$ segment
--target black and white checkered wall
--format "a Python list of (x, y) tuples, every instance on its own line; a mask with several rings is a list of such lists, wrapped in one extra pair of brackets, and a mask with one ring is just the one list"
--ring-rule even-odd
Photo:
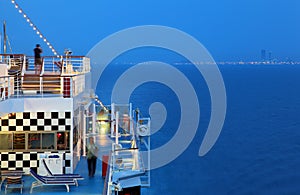
[[(70, 131), (72, 122), (71, 116), (71, 112), (24, 112), (20, 113), (11, 114), (0, 118), (0, 132), (11, 132), (15, 131), (19, 132), (26, 131)], [(1, 169), (6, 170), (22, 170), (26, 173), (29, 173), (29, 169), (32, 168), (36, 171), (39, 166), (39, 158), (40, 154), (54, 154), (59, 152), (25, 151), (20, 152), (18, 151), (0, 151), (0, 157)], [(71, 163), (72, 156), (70, 152), (61, 151), (60, 154), (63, 154), (63, 172), (68, 173), (72, 172)]]
[[(39, 156), (42, 154), (54, 155), (58, 153), (56, 152), (1, 152), (0, 158), (1, 164), (1, 169), (4, 170), (22, 170), (27, 174), (29, 174), (30, 167), (31, 168), (37, 172), (39, 172), (37, 170), (39, 166)], [(63, 152), (63, 173), (70, 173), (72, 172), (71, 167), (71, 157), (72, 159), (70, 152)]]
[(1, 118), (0, 123), (0, 131), (70, 131), (71, 129), (71, 112), (25, 112), (21, 113), (17, 113), (9, 115), (7, 115)]

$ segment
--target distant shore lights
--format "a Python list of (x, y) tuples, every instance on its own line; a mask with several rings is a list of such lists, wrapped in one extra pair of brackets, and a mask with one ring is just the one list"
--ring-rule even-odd
[(17, 9), (20, 14), (22, 14), (26, 21), (27, 22), (29, 23), (30, 27), (32, 27), (32, 28), (41, 39), (46, 43), (49, 48), (53, 53), (55, 55), (59, 58), (60, 56), (57, 51), (56, 51), (52, 45), (45, 37), (41, 32), (36, 26), (24, 12), (20, 7), (15, 1), (16, 0), (11, 0), (12, 4), (14, 4), (15, 8)]

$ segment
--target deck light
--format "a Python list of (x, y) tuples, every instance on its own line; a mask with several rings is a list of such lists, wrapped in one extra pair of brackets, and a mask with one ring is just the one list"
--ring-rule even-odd
[(29, 24), (33, 29), (35, 32), (36, 30), (36, 34), (39, 35), (40, 38), (43, 39), (52, 51), (54, 54), (55, 56), (56, 54), (59, 59), (59, 56), (56, 51), (50, 43), (50, 42), (47, 41), (42, 34), (38, 29), (31, 21), (30, 19), (23, 11), (15, 1), (16, 0), (11, 0), (11, 3), (14, 4), (15, 8), (18, 9), (18, 12), (23, 15), (23, 16)]

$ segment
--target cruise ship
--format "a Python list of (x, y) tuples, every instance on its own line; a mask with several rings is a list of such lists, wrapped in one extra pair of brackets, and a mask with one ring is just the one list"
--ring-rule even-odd
[[(91, 72), (90, 59), (85, 56), (73, 56), (71, 50), (65, 50), (64, 55), (58, 55), (55, 51), (53, 56), (43, 56), (42, 66), (37, 68), (34, 57), (23, 54), (16, 54), (8, 53), (3, 49), (4, 53), (0, 55), (0, 142), (1, 188), (13, 193), (19, 193), (19, 191), (9, 184), (10, 177), (21, 176), (24, 181), (21, 187), (24, 193), (53, 193), (98, 194), (109, 195), (113, 194), (128, 195), (137, 195), (142, 194), (144, 188), (150, 188), (150, 118), (141, 118), (138, 109), (134, 109), (131, 103), (125, 104), (120, 104), (113, 102), (109, 105), (104, 105), (91, 87)], [(99, 148), (97, 171), (94, 178), (88, 177), (86, 159), (88, 140), (92, 137)], [(67, 177), (73, 174), (79, 174), (84, 180), (73, 182)], [(20, 9), (16, 1), (11, 1), (14, 5)], [(66, 179), (57, 179), (57, 174)], [(53, 175), (49, 174), (49, 168)]]

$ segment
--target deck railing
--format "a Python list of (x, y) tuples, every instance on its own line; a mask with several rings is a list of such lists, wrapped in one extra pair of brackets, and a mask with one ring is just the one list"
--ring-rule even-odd
[(11, 97), (14, 93), (14, 84), (13, 77), (9, 76), (8, 78), (8, 76), (4, 77), (0, 76), (0, 101), (6, 100), (7, 99)]
[(52, 96), (62, 96), (66, 98), (74, 97), (84, 91), (85, 85), (85, 73), (90, 72), (90, 59), (83, 56), (71, 56), (58, 58), (54, 56), (47, 56), (43, 57), (43, 64), (40, 70), (36, 70), (36, 67), (34, 63), (34, 57), (21, 54), (0, 54), (0, 62), (1, 62), (7, 65), (6, 74), (0, 76), (0, 101), (2, 101), (12, 97), (16, 98), (20, 97), (31, 96), (47, 97)]
[(19, 62), (23, 63), (26, 59), (26, 56), (23, 54), (0, 54), (0, 62), (6, 63), (8, 65), (9, 69), (13, 66), (17, 66), (19, 63)]
[(137, 178), (137, 183), (131, 183), (131, 187), (139, 186), (142, 187), (150, 187), (150, 127), (151, 119), (149, 118), (141, 117), (141, 113), (138, 109), (133, 112), (131, 104), (113, 104), (111, 106), (111, 116), (110, 120), (111, 124), (111, 131), (109, 135), (114, 141), (112, 145), (112, 150), (110, 154), (109, 166), (107, 172), (104, 186), (103, 195), (109, 195), (116, 194), (122, 189), (121, 180), (133, 178)]
[[(42, 57), (43, 61), (43, 65), (42, 65), (40, 75), (46, 74), (53, 73), (65, 75), (76, 74), (80, 74), (90, 72), (90, 59), (84, 56), (63, 56), (59, 57), (55, 56), (44, 56)], [(24, 76), (24, 74), (33, 72), (36, 69), (33, 56), (27, 56), (23, 54), (0, 54), (0, 62), (6, 63), (8, 65), (8, 69), (9, 69), (13, 66), (15, 66), (19, 65), (22, 73)]]
[(68, 76), (60, 76), (58, 81), (54, 79), (54, 81), (46, 79), (50, 77), (45, 77), (41, 76), (37, 77), (37, 80), (27, 81), (25, 82), (24, 76), (18, 75), (20, 76), (0, 76), (0, 102), (11, 98), (37, 97), (58, 97), (71, 98), (79, 94), (84, 91), (85, 82), (84, 79), (84, 74), (80, 75)]

